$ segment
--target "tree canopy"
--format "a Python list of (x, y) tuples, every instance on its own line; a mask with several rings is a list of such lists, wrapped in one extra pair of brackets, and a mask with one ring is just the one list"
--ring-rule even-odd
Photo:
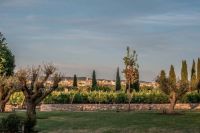
[(7, 45), (6, 39), (0, 31), (0, 75), (7, 75), (5, 76), (13, 75), (15, 66), (15, 60), (14, 56), (10, 50)]
[(124, 74), (126, 79), (126, 93), (128, 89), (129, 92), (131, 92), (131, 89), (135, 89), (137, 92), (139, 89), (139, 70), (138, 72), (139, 66), (137, 62), (137, 54), (135, 50), (132, 51), (132, 53), (130, 53), (130, 49), (131, 48), (127, 47), (127, 55), (123, 58), (125, 66), (125, 69), (123, 71)]

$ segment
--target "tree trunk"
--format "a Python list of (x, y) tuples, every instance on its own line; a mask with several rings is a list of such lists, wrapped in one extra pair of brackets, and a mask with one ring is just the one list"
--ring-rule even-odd
[(172, 96), (170, 99), (170, 105), (168, 113), (172, 114), (173, 112), (174, 114), (174, 110), (176, 103), (177, 99), (176, 98), (176, 93), (174, 92), (173, 91)]
[(26, 103), (27, 113), (27, 121), (25, 127), (26, 132), (32, 132), (34, 129), (35, 124), (36, 126), (36, 120), (37, 122), (36, 117), (36, 105), (32, 102), (28, 102)]
[(6, 104), (2, 102), (0, 104), (0, 112), (5, 112), (5, 106)]
[(130, 99), (131, 95), (130, 97), (131, 93), (130, 95), (130, 89), (131, 85), (130, 87), (131, 84), (129, 80), (128, 92), (128, 96), (129, 104), (128, 110), (130, 113), (130, 109), (131, 97)]
[(128, 84), (126, 82), (125, 93), (129, 92), (128, 91)]

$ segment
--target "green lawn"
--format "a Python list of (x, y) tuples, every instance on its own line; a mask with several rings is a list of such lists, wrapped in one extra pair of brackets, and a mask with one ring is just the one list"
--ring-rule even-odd
[[(87, 132), (96, 133), (124, 133), (163, 133), (200, 133), (200, 112), (187, 112), (183, 114), (175, 115), (164, 115), (154, 112), (38, 112), (38, 126), (37, 124), (36, 129), (44, 133), (89, 133)], [(0, 114), (0, 116), (7, 115), (7, 114)], [(24, 115), (24, 113), (19, 113), (20, 115)]]

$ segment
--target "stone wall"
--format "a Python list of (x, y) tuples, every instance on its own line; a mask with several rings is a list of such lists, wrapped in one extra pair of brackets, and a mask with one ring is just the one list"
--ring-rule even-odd
[[(111, 110), (118, 111), (123, 111), (128, 110), (129, 106), (128, 104), (42, 104), (40, 107), (40, 111), (113, 111)], [(169, 106), (169, 104), (131, 104), (130, 107), (131, 110), (145, 110), (163, 110), (168, 108)], [(180, 110), (200, 110), (200, 104), (176, 104), (175, 109)]]
[(8, 112), (14, 111), (13, 110), (14, 106), (10, 105), (6, 105), (5, 107), (5, 111)]

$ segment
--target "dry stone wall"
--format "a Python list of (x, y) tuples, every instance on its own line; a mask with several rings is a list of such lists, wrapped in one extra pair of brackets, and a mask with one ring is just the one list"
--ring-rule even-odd
[[(128, 104), (42, 104), (40, 107), (40, 111), (124, 111), (128, 110), (129, 106)], [(130, 108), (132, 111), (153, 110), (164, 110), (168, 108), (169, 106), (169, 104), (130, 104)], [(175, 109), (180, 110), (200, 110), (200, 104), (176, 104)]]

